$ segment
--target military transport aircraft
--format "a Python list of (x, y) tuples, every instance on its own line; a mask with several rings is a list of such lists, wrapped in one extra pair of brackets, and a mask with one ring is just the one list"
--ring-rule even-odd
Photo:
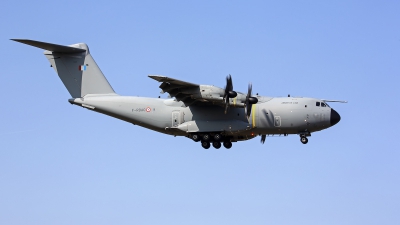
[(227, 76), (225, 89), (210, 85), (200, 85), (163, 76), (149, 75), (149, 77), (161, 83), (161, 93), (167, 92), (172, 98), (167, 99), (125, 96), (116, 94), (90, 54), (88, 46), (84, 43), (80, 43), (66, 46), (24, 39), (10, 39), (18, 42), (44, 49), (44, 54), (60, 78), (72, 97), (68, 101), (73, 104), (162, 133), (177, 136), (185, 136), (196, 142), (201, 142), (201, 146), (207, 150), (211, 145), (218, 150), (222, 143), (225, 148), (232, 148), (232, 142), (249, 140), (261, 135), (261, 142), (264, 143), (267, 135), (285, 135), (294, 134), (299, 135), (301, 143), (306, 144), (311, 133), (331, 127), (340, 121), (340, 115), (326, 103), (329, 102), (347, 102), (342, 101), (297, 97), (271, 97), (252, 95), (252, 87), (250, 83), (246, 94), (234, 91), (231, 75)]

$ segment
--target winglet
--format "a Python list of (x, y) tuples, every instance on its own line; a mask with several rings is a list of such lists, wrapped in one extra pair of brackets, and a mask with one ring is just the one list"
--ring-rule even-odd
[(49, 43), (32, 40), (26, 39), (9, 39), (11, 40), (25, 44), (40, 48), (46, 50), (54, 52), (67, 53), (79, 53), (87, 51), (84, 49), (67, 46), (60, 45)]

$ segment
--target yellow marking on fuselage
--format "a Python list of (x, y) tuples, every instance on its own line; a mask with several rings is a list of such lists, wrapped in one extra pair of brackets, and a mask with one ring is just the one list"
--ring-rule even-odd
[(256, 105), (254, 105), (256, 104), (252, 105), (252, 126), (253, 128), (256, 127), (256, 116), (255, 118), (256, 110)]
[(233, 100), (233, 103), (235, 107), (236, 105), (236, 96)]

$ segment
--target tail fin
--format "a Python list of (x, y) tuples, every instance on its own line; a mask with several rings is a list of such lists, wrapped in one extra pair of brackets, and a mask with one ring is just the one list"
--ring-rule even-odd
[(90, 54), (88, 46), (84, 43), (72, 44), (74, 45), (66, 46), (24, 39), (11, 39), (11, 40), (47, 50), (44, 53), (46, 57), (50, 62), (52, 67), (53, 67), (73, 98), (83, 97), (88, 94), (111, 94), (115, 93), (107, 80)]

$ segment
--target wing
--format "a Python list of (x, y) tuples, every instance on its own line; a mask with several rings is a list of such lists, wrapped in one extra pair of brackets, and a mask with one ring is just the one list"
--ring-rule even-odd
[[(169, 93), (171, 97), (175, 97), (178, 101), (182, 101), (186, 106), (191, 105), (218, 105), (224, 107), (228, 104), (230, 107), (242, 107), (242, 108), (246, 106), (247, 97), (255, 98), (257, 97), (251, 97), (251, 88), (249, 91), (249, 96), (240, 92), (236, 92), (237, 96), (233, 98), (229, 98), (227, 103), (224, 98), (225, 94), (225, 89), (220, 88), (212, 85), (201, 85), (175, 79), (163, 76), (155, 75), (149, 75), (149, 77), (163, 83), (159, 86), (162, 90), (161, 93)], [(255, 104), (258, 100), (254, 103), (247, 103), (250, 104)]]
[[(178, 86), (183, 87), (199, 87), (200, 85), (187, 82), (179, 80), (176, 79), (163, 76), (155, 75), (147, 75), (151, 78), (160, 82), (167, 83)], [(165, 92), (167, 92), (166, 90)]]
[(224, 105), (224, 102), (223, 98), (224, 94), (224, 89), (210, 85), (200, 85), (167, 77), (163, 76), (155, 75), (149, 75), (149, 77), (163, 83), (159, 86), (162, 90), (161, 93), (165, 93), (165, 92), (169, 93), (171, 97), (175, 97), (179, 101), (185, 102), (185, 105), (199, 104), (204, 105), (214, 104), (215, 105)]
[(178, 101), (182, 101), (183, 102), (187, 105), (189, 105), (193, 104), (197, 100), (192, 98), (192, 95), (198, 92), (199, 92), (200, 86), (200, 85), (187, 82), (163, 76), (155, 75), (149, 75), (149, 77), (163, 83), (158, 87), (160, 87), (162, 91), (161, 92), (162, 94), (168, 92), (171, 97), (175, 97)]

